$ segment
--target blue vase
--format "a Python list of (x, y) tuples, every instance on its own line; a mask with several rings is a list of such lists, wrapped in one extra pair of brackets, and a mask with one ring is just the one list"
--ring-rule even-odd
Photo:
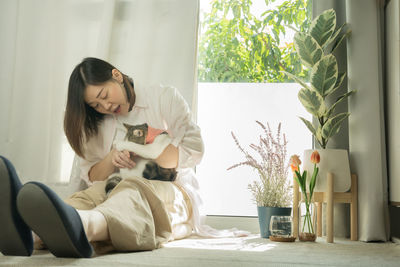
[(290, 216), (292, 208), (290, 207), (257, 207), (258, 213), (259, 222), (260, 230), (260, 234), (262, 238), (269, 238), (270, 234), (269, 227), (271, 216)]

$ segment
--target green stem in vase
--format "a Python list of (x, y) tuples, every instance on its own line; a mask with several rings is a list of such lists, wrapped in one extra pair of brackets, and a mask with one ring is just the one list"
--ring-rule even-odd
[(311, 229), (311, 233), (314, 233), (313, 225), (312, 220), (310, 212), (308, 217), (309, 223), (309, 229)]
[(302, 231), (303, 233), (304, 231), (305, 226), (307, 223), (309, 231), (311, 231), (311, 233), (315, 233), (314, 232), (311, 216), (310, 207), (310, 203), (306, 202), (305, 205), (306, 203), (306, 214), (304, 220)]

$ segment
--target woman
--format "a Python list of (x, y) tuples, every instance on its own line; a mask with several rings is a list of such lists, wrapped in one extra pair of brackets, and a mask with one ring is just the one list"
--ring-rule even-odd
[[(109, 63), (95, 58), (86, 58), (76, 66), (70, 77), (64, 124), (65, 132), (71, 146), (80, 158), (80, 168), (81, 178), (87, 182), (89, 188), (74, 194), (63, 203), (52, 190), (40, 183), (31, 182), (22, 186), (13, 170), (12, 164), (5, 158), (0, 158), (0, 193), (10, 200), (0, 204), (0, 212), (13, 219), (0, 219), (0, 223), (7, 226), (11, 231), (0, 230), (0, 250), (5, 255), (30, 255), (32, 251), (32, 239), (28, 233), (31, 228), (54, 255), (64, 257), (91, 257), (94, 249), (98, 254), (114, 250), (119, 251), (132, 251), (156, 249), (167, 241), (188, 236), (194, 231), (201, 233), (198, 210), (199, 198), (196, 192), (198, 186), (192, 169), (200, 162), (203, 154), (203, 144), (198, 126), (192, 122), (188, 105), (175, 88), (163, 86), (145, 86), (131, 79)], [(107, 177), (121, 168), (134, 168), (136, 155), (128, 150), (118, 151), (113, 144), (124, 137), (123, 123), (132, 125), (145, 123), (154, 128), (167, 131), (172, 140), (154, 160), (161, 168), (176, 168), (178, 174), (175, 182), (167, 182), (148, 180), (141, 177), (132, 177), (122, 180), (107, 197), (104, 190)]]

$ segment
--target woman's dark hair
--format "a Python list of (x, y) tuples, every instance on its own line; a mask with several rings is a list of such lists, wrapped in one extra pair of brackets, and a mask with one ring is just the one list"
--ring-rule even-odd
[[(112, 79), (112, 70), (117, 68), (102, 59), (88, 57), (75, 67), (69, 79), (67, 104), (64, 119), (64, 131), (69, 142), (75, 153), (81, 157), (85, 158), (83, 148), (83, 142), (93, 136), (98, 134), (98, 124), (103, 121), (105, 115), (98, 112), (87, 104), (84, 100), (84, 90), (89, 85), (100, 85)], [(126, 90), (128, 101), (130, 102), (130, 106), (129, 110), (131, 110), (134, 102), (133, 83), (132, 79), (122, 73), (124, 86)]]

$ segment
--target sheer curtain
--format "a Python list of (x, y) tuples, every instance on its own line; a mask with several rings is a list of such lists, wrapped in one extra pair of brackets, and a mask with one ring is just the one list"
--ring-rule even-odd
[[(331, 8), (335, 9), (338, 17), (338, 25), (347, 22), (352, 32), (345, 45), (335, 54), (342, 65), (338, 67), (342, 70), (347, 70), (348, 81), (345, 87), (339, 90), (358, 90), (349, 100), (348, 106), (342, 105), (340, 112), (348, 110), (351, 114), (347, 124), (343, 127), (340, 135), (335, 136), (330, 148), (340, 148), (349, 150), (351, 171), (358, 175), (358, 200), (359, 205), (358, 218), (359, 240), (364, 241), (386, 241), (389, 237), (387, 165), (386, 158), (384, 107), (383, 97), (384, 91), (383, 58), (384, 52), (382, 42), (384, 38), (384, 0), (327, 0), (323, 1), (313, 1), (314, 17), (324, 10)], [(349, 232), (349, 219), (348, 210), (335, 206), (335, 223), (335, 234), (343, 235)]]
[(0, 95), (0, 154), (9, 158), (14, 164), (23, 181), (36, 180), (54, 184), (61, 180), (60, 169), (62, 158), (62, 148), (66, 141), (63, 131), (63, 118), (66, 100), (68, 80), (73, 67), (85, 57), (92, 56), (104, 59), (119, 67), (121, 71), (133, 77), (148, 82), (159, 82), (177, 87), (191, 106), (196, 92), (195, 76), (198, 16), (199, 0), (43, 0), (1, 0), (0, 5)]

